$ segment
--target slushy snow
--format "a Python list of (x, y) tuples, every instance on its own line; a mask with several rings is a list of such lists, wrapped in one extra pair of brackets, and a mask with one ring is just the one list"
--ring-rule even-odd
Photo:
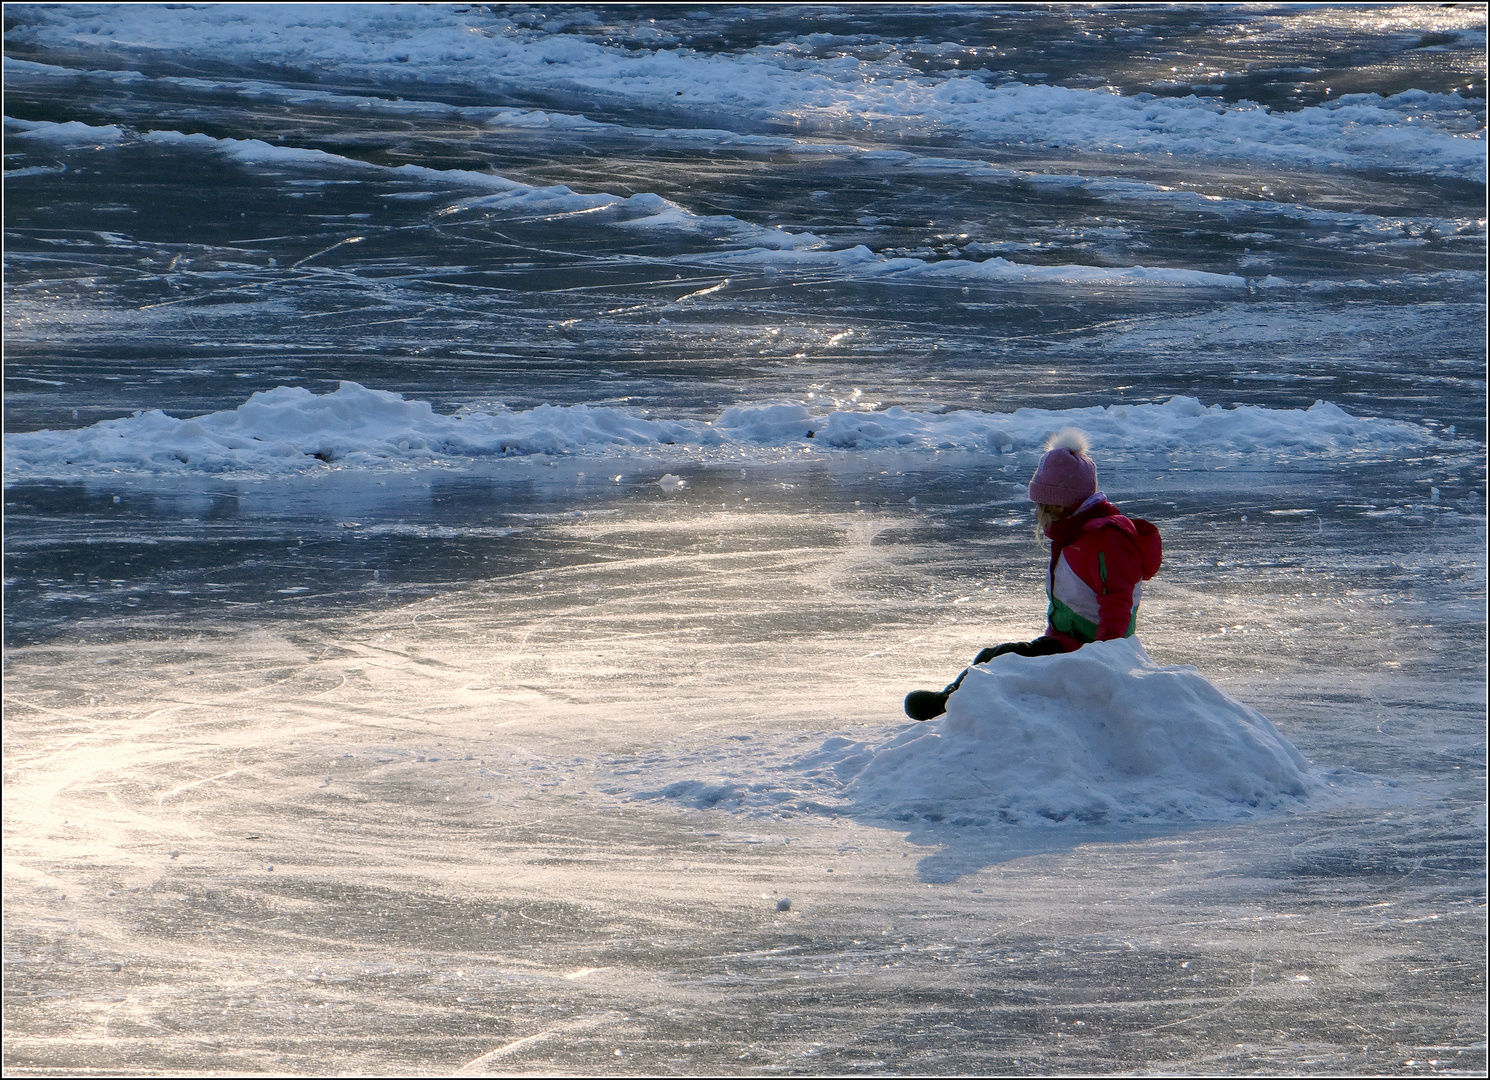
[[(684, 47), (627, 48), (539, 30), (501, 12), (444, 5), (294, 5), (241, 5), (162, 9), (155, 4), (37, 6), (7, 32), (7, 40), (69, 51), (83, 58), (93, 49), (108, 54), (122, 42), (160, 57), (213, 55), (226, 63), (299, 68), (333, 79), (370, 80), (420, 97), (421, 84), (459, 83), (498, 92), (517, 85), (530, 95), (579, 93), (597, 104), (659, 111), (704, 102), (755, 122), (799, 130), (937, 130), (992, 144), (1069, 147), (1092, 153), (1271, 162), (1287, 166), (1383, 169), (1484, 181), (1486, 144), (1466, 97), (1412, 89), (1395, 95), (1353, 94), (1296, 111), (1276, 112), (1249, 101), (1229, 103), (1193, 96), (1119, 95), (1107, 87), (1085, 89), (1017, 83), (990, 86), (971, 74), (928, 75), (896, 49), (877, 61), (843, 55), (835, 65), (802, 62), (817, 50), (805, 37), (714, 56)], [(1454, 13), (1438, 17), (1449, 33), (1476, 32), (1473, 15)]]
[(823, 411), (798, 402), (728, 407), (716, 420), (651, 418), (629, 408), (543, 405), (527, 410), (463, 409), (449, 415), (436, 413), (430, 403), (344, 381), (337, 390), (319, 396), (304, 388), (283, 386), (254, 394), (240, 407), (182, 420), (156, 409), (78, 429), (5, 435), (5, 479), (127, 471), (151, 473), (288, 473), (320, 468), (461, 467), (494, 456), (601, 453), (619, 449), (708, 448), (932, 451), (957, 449), (1002, 454), (1037, 448), (1052, 430), (1080, 426), (1104, 450), (1336, 454), (1426, 444), (1436, 439), (1425, 427), (1406, 422), (1355, 417), (1327, 401), (1302, 410), (1208, 406), (1191, 397), (1174, 397), (1162, 403), (1100, 406), (1063, 410), (1021, 409), (1005, 414), (966, 410), (938, 414), (895, 407), (874, 411)]
[[(4, 117), (8, 137), (98, 148), (141, 143), (221, 155), (239, 165), (326, 169), (405, 180), (441, 190), (397, 193), (398, 198), (455, 197), (442, 213), (470, 211), (537, 214), (604, 213), (597, 222), (621, 228), (681, 232), (719, 243), (718, 250), (672, 256), (675, 263), (711, 268), (724, 272), (809, 272), (894, 285), (990, 286), (1001, 285), (1124, 288), (1225, 288), (1339, 287), (1339, 283), (1297, 283), (1268, 274), (1252, 277), (1182, 267), (1020, 263), (1003, 257), (928, 259), (882, 255), (861, 244), (839, 249), (811, 232), (756, 225), (729, 215), (701, 215), (655, 193), (637, 193), (625, 198), (604, 192), (581, 193), (561, 184), (536, 188), (489, 172), (438, 169), (411, 164), (389, 167), (319, 150), (164, 130), (133, 132), (116, 126), (92, 127), (75, 121), (63, 124)], [(1118, 200), (1140, 197), (1235, 218), (1260, 215), (1309, 220), (1385, 236), (1397, 236), (1413, 227), (1451, 234), (1484, 229), (1481, 221), (1428, 218), (1405, 219), (1342, 213), (1265, 201), (1246, 202), (1127, 181), (1024, 173), (960, 159), (931, 159), (896, 151), (865, 152), (851, 147), (836, 147), (835, 152), (931, 171), (961, 170), (986, 179), (1080, 188), (1093, 197)], [(9, 170), (6, 180), (53, 174), (53, 168)], [(972, 244), (964, 250), (975, 253), (1022, 247)], [(1445, 274), (1456, 281), (1478, 279), (1477, 271), (1452, 271)], [(678, 298), (680, 303), (715, 290)], [(814, 147), (799, 143), (799, 153)]]
[(1028, 827), (1228, 821), (1299, 808), (1328, 785), (1267, 718), (1215, 687), (1195, 667), (1155, 665), (1135, 638), (1091, 643), (1072, 653), (1041, 657), (1006, 655), (971, 669), (938, 721), (914, 724), (878, 747), (834, 736), (811, 755), (778, 768), (775, 776), (756, 781), (736, 773), (725, 783), (686, 779), (633, 797), (674, 800), (693, 806), (762, 811), (785, 805), (878, 820), (970, 826), (1002, 825)]

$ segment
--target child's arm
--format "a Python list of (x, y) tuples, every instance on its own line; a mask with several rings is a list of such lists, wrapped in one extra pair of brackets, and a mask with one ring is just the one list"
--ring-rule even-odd
[(1097, 592), (1099, 616), (1096, 640), (1108, 640), (1126, 637), (1132, 624), (1134, 588), (1142, 579), (1142, 566), (1139, 554), (1127, 536), (1110, 529), (1102, 529), (1099, 534), (1101, 538), (1092, 563), (1097, 572), (1094, 584)]

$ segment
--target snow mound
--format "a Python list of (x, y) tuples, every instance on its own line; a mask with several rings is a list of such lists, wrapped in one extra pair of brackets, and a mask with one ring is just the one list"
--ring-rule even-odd
[(940, 721), (918, 724), (878, 748), (833, 738), (800, 764), (809, 769), (831, 769), (859, 814), (898, 820), (973, 825), (994, 824), (1119, 823), (1234, 820), (1301, 805), (1322, 784), (1293, 745), (1263, 715), (1233, 699), (1189, 666), (1156, 666), (1134, 638), (1093, 643), (1073, 653), (1046, 657), (1003, 656), (971, 670)]

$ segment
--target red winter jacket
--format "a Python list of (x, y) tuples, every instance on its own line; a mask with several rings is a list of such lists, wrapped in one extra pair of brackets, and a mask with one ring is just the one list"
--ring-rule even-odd
[(1148, 521), (1127, 518), (1099, 492), (1083, 504), (1077, 513), (1053, 523), (1045, 532), (1053, 544), (1046, 584), (1050, 604), (1045, 635), (1056, 639), (1070, 652), (1089, 642), (1131, 636), (1135, 628), (1143, 581), (1153, 577), (1161, 565), (1162, 545), (1158, 530)]

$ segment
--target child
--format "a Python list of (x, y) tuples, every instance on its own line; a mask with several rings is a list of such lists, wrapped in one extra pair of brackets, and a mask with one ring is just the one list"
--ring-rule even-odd
[[(1131, 636), (1134, 632), (1143, 581), (1153, 577), (1160, 565), (1162, 552), (1160, 534), (1150, 522), (1123, 516), (1097, 488), (1096, 468), (1083, 433), (1068, 428), (1054, 435), (1029, 485), (1029, 497), (1036, 505), (1036, 516), (1041, 532), (1052, 541), (1051, 556), (1045, 584), (1049, 603), (1047, 627), (1043, 636), (1029, 642), (1010, 642), (982, 650), (972, 663), (981, 664), (1005, 653), (1040, 656), (1073, 651), (1090, 642)], [(966, 675), (966, 671), (940, 692), (916, 690), (906, 696), (904, 711), (914, 720), (929, 720), (945, 712), (947, 700)]]

